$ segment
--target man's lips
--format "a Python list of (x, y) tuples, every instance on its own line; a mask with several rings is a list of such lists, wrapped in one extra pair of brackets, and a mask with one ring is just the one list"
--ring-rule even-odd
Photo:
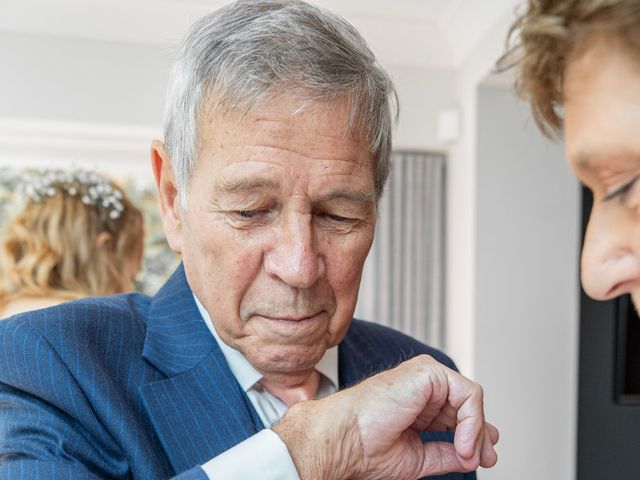
[(253, 317), (256, 331), (270, 337), (274, 336), (283, 339), (284, 344), (305, 344), (309, 345), (317, 341), (319, 337), (325, 334), (329, 325), (330, 318), (324, 310), (311, 315), (307, 314), (288, 314), (280, 316), (271, 316), (256, 314)]
[(323, 312), (317, 312), (319, 313), (300, 315), (258, 315), (261, 317), (268, 320), (275, 321), (287, 322), (296, 323), (312, 320), (319, 316)]
[(275, 331), (279, 331), (287, 335), (295, 332), (299, 335), (309, 335), (321, 328), (325, 324), (326, 316), (323, 311), (313, 314), (293, 315), (289, 314), (280, 316), (276, 316), (258, 315), (269, 329)]

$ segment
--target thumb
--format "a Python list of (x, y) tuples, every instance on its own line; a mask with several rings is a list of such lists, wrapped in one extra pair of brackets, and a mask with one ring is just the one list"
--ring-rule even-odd
[(454, 445), (448, 442), (441, 441), (429, 442), (422, 445), (424, 455), (422, 467), (419, 478), (427, 476), (441, 475), (453, 472), (467, 472), (472, 471), (463, 467), (457, 454)]

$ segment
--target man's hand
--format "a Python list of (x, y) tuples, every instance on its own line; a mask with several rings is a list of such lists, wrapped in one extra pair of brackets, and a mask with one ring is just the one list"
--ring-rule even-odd
[[(424, 354), (405, 362), (393, 369), (374, 376), (353, 387), (320, 400), (296, 403), (273, 429), (285, 442), (302, 480), (313, 479), (375, 478), (412, 480), (425, 476), (456, 472), (472, 471), (479, 467), (492, 467), (498, 459), (494, 447), (498, 440), (498, 430), (484, 421), (483, 392), (480, 386)], [(422, 443), (418, 432), (455, 430), (455, 444), (444, 442)]]

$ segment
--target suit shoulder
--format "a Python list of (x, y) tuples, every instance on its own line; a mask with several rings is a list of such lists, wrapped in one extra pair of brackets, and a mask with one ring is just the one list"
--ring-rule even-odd
[(370, 350), (370, 353), (378, 355), (391, 356), (395, 364), (421, 354), (426, 354), (431, 356), (439, 362), (457, 371), (457, 368), (452, 359), (439, 349), (425, 344), (405, 334), (386, 326), (366, 321), (354, 319), (345, 340), (362, 348)]
[(62, 343), (67, 344), (76, 344), (103, 343), (107, 337), (112, 338), (118, 336), (131, 339), (144, 335), (146, 328), (146, 314), (149, 303), (149, 297), (136, 293), (81, 299), (38, 310), (21, 313), (0, 322), (0, 338), (6, 342), (12, 340), (8, 337), (15, 335), (16, 329), (26, 327), (35, 334), (44, 337), (53, 345)]

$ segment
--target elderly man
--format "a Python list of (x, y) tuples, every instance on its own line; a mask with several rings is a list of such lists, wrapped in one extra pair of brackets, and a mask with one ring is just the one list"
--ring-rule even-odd
[(582, 283), (586, 292), (595, 299), (606, 300), (630, 292), (635, 308), (640, 309), (640, 127), (640, 0), (530, 0), (526, 11), (513, 26), (512, 33), (517, 33), (520, 40), (503, 60), (503, 64), (518, 66), (520, 93), (531, 102), (537, 122), (544, 132), (551, 135), (563, 130), (567, 157), (575, 174), (593, 193), (594, 199), (582, 256)]
[[(386, 328), (352, 320), (363, 265), (373, 239), (376, 209), (389, 169), (392, 84), (356, 31), (341, 19), (301, 2), (245, 0), (229, 5), (197, 23), (187, 37), (170, 78), (164, 141), (152, 143), (152, 164), (159, 192), (164, 227), (170, 246), (182, 255), (183, 264), (155, 297), (128, 295), (86, 300), (12, 318), (0, 325), (0, 474), (8, 479), (100, 478), (143, 479), (272, 478), (413, 478), (450, 472), (467, 472), (496, 463), (497, 430), (484, 421), (481, 388), (456, 373), (451, 361), (441, 353)], [(456, 433), (453, 445), (436, 434), (423, 444), (420, 433), (452, 431)], [(476, 478), (471, 474), (453, 474), (445, 478)]]

